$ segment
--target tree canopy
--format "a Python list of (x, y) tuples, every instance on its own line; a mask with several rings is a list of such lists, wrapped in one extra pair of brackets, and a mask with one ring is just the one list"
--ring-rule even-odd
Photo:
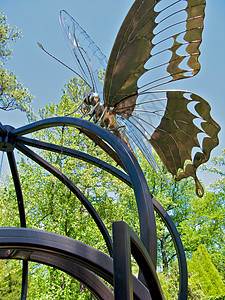
[(19, 110), (26, 113), (28, 120), (32, 120), (34, 117), (31, 106), (31, 102), (33, 97), (29, 92), (28, 89), (24, 88), (22, 84), (17, 81), (17, 76), (11, 71), (6, 70), (4, 67), (7, 61), (10, 57), (12, 53), (12, 49), (10, 49), (10, 43), (15, 41), (21, 37), (21, 32), (14, 27), (9, 26), (7, 22), (6, 17), (1, 11), (0, 14), (0, 109), (6, 111), (18, 109)]

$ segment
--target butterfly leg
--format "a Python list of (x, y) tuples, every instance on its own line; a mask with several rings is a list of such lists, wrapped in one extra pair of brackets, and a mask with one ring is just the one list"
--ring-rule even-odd
[(99, 119), (96, 123), (97, 125), (98, 123), (101, 127), (102, 122), (103, 124), (103, 119), (107, 108), (106, 106), (103, 111), (102, 113), (101, 111), (101, 115)]
[[(90, 120), (91, 120), (95, 114), (95, 111), (99, 104), (98, 102), (90, 111), (86, 112), (85, 111), (81, 117), (82, 118), (83, 118), (89, 115), (90, 117), (89, 121)], [(91, 107), (89, 106), (88, 106), (89, 108)]]

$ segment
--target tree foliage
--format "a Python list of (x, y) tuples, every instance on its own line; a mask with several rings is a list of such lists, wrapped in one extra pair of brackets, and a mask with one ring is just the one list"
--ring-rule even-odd
[(15, 41), (17, 39), (21, 37), (21, 32), (14, 27), (11, 27), (7, 22), (6, 17), (1, 11), (0, 13), (0, 54), (0, 58), (2, 62), (8, 59), (10, 56), (12, 52), (12, 49), (9, 49), (9, 44), (11, 41)]
[(219, 272), (212, 262), (210, 255), (204, 245), (199, 245), (197, 249), (193, 254), (191, 259), (188, 261), (188, 265), (190, 277), (189, 278), (191, 288), (189, 292), (192, 299), (193, 299), (193, 289), (195, 292), (195, 296), (197, 291), (199, 296), (203, 296), (206, 298), (218, 296), (225, 295), (225, 286), (219, 273)]
[(20, 263), (19, 261), (12, 261), (14, 260), (9, 261), (5, 260), (1, 260), (0, 263), (0, 299), (3, 300), (14, 299), (18, 299), (18, 292), (20, 291), (21, 287), (21, 281), (22, 275)]
[[(174, 182), (171, 176), (161, 167), (167, 178), (169, 187), (161, 175), (150, 169), (147, 163), (143, 157), (140, 162), (148, 183), (150, 190), (171, 216), (181, 235), (187, 255), (191, 260), (199, 245), (204, 244), (207, 248), (211, 259), (222, 275), (225, 264), (218, 259), (223, 255), (223, 244), (224, 230), (223, 226), (224, 212), (221, 195), (207, 191), (202, 199), (196, 197), (194, 191), (194, 185), (189, 179), (179, 182)], [(23, 191), (28, 227), (55, 232), (84, 242), (108, 254), (105, 243), (98, 229), (84, 207), (70, 191), (57, 179), (42, 168), (23, 156), (18, 165), (21, 183)], [(112, 223), (117, 220), (125, 220), (139, 235), (139, 227), (138, 212), (134, 195), (132, 190), (111, 175), (96, 167), (79, 160), (66, 156), (62, 153), (54, 153), (43, 150), (36, 152), (57, 168), (77, 185), (92, 204), (104, 222), (110, 234)], [(46, 299), (50, 298), (69, 299), (92, 299), (90, 292), (73, 278), (53, 268), (37, 264), (29, 263), (29, 298), (34, 299)], [(179, 286), (178, 278), (179, 274), (176, 253), (170, 234), (164, 223), (157, 216), (158, 244), (158, 273), (167, 299), (176, 299)], [(110, 163), (116, 165), (101, 149), (83, 135), (73, 128), (62, 126), (63, 127), (50, 128), (34, 133), (33, 138), (85, 151)], [(38, 117), (42, 119), (57, 116), (63, 116), (67, 115), (79, 117), (79, 113), (75, 111), (82, 98), (85, 87), (79, 80), (73, 79), (64, 87), (62, 99), (59, 104), (52, 103), (41, 110)], [(11, 178), (7, 177), (0, 187), (1, 205), (0, 226), (20, 226), (15, 193)], [(204, 299), (207, 294), (203, 291), (199, 292), (199, 286), (189, 279), (189, 290), (192, 294), (191, 299)], [(189, 273), (192, 274), (191, 263), (189, 263)]]
[(26, 88), (23, 87), (21, 83), (17, 81), (17, 76), (11, 71), (6, 70), (4, 67), (4, 63), (10, 58), (12, 51), (9, 47), (10, 42), (15, 41), (21, 37), (21, 32), (14, 27), (12, 27), (8, 24), (6, 20), (6, 16), (0, 11), (0, 109), (7, 111), (17, 109), (21, 111), (26, 113), (28, 120), (34, 119), (34, 115), (31, 108), (31, 102), (33, 97)]
[[(217, 167), (224, 167), (224, 151), (222, 156), (213, 160), (215, 167), (207, 170), (221, 175), (222, 179), (217, 180), (201, 199), (195, 197), (194, 186), (191, 180), (186, 179), (179, 182), (174, 182), (171, 176), (159, 161), (157, 161), (168, 181), (168, 185), (160, 173), (155, 173), (143, 157), (139, 153), (140, 163), (147, 180), (151, 192), (169, 214), (180, 233), (189, 262), (189, 299), (206, 299), (211, 296), (215, 297), (224, 293), (225, 263), (224, 242), (224, 224), (225, 210), (224, 199), (225, 173)], [(94, 222), (87, 212), (85, 208), (64, 184), (39, 166), (23, 156), (18, 165), (24, 200), (28, 227), (55, 232), (84, 242), (108, 254), (106, 244)], [(56, 153), (40, 150), (37, 153), (67, 176), (85, 195), (99, 214), (111, 235), (112, 222), (119, 220), (125, 220), (139, 235), (139, 226), (138, 211), (133, 190), (107, 172), (80, 160), (69, 157), (62, 153)], [(28, 299), (92, 299), (93, 297), (85, 287), (74, 279), (60, 271), (53, 268), (35, 263), (29, 263), (29, 280)], [(20, 32), (7, 24), (5, 16), (0, 13), (0, 109), (6, 110), (17, 109), (25, 112), (30, 119), (34, 116), (29, 104), (32, 98), (27, 90), (22, 87), (13, 73), (5, 70), (3, 66), (12, 53), (8, 43), (20, 38)], [(158, 273), (165, 295), (166, 299), (176, 299), (179, 286), (178, 260), (170, 233), (160, 218), (156, 215), (158, 242)], [(33, 134), (33, 138), (59, 145), (82, 150), (116, 166), (114, 161), (90, 140), (73, 128), (65, 126), (41, 130)], [(64, 116), (81, 117), (77, 108), (86, 92), (86, 86), (79, 80), (73, 79), (64, 87), (62, 98), (59, 104), (51, 103), (39, 111), (39, 119), (43, 119), (56, 116)], [(6, 175), (0, 186), (0, 226), (20, 226), (15, 190), (10, 176)], [(16, 293), (20, 293), (20, 282), (21, 266), (19, 262), (2, 261), (0, 267), (0, 280), (5, 291), (0, 290), (0, 299), (15, 298)], [(136, 264), (133, 269), (138, 270)]]

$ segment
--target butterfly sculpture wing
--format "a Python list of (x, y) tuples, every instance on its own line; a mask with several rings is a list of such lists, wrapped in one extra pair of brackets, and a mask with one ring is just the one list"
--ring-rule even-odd
[[(133, 141), (139, 147), (146, 157), (149, 150), (149, 143), (152, 145), (168, 170), (177, 180), (191, 176), (195, 179), (197, 195), (201, 197), (203, 193), (203, 189), (196, 176), (197, 167), (208, 160), (211, 151), (218, 143), (218, 133), (221, 127), (210, 117), (210, 106), (204, 99), (190, 92), (176, 91), (159, 91), (154, 89), (160, 86), (181, 79), (187, 78), (196, 75), (200, 69), (198, 58), (200, 54), (199, 46), (201, 45), (205, 4), (205, 0), (175, 0), (171, 1), (155, 0), (136, 0), (127, 15), (118, 34), (111, 53), (106, 72), (104, 87), (104, 101), (106, 106), (112, 107), (115, 114), (119, 115), (119, 122), (125, 126), (125, 135)], [(200, 134), (204, 136), (200, 142), (199, 138)]]
[[(165, 112), (158, 127), (156, 129), (149, 140), (161, 158), (170, 173), (176, 176), (176, 180), (180, 180), (187, 177), (191, 176), (194, 178), (196, 186), (196, 193), (199, 197), (203, 196), (204, 191), (196, 175), (196, 169), (202, 164), (209, 160), (211, 150), (218, 145), (218, 133), (220, 129), (219, 125), (210, 117), (210, 106), (204, 99), (197, 95), (190, 92), (178, 91), (167, 91), (167, 104)], [(194, 112), (192, 113), (187, 107), (193, 103)], [(200, 120), (200, 126), (196, 126), (194, 122), (196, 120)], [(202, 140), (200, 141), (197, 136), (202, 134), (203, 136)], [(193, 155), (192, 152), (195, 147), (197, 150)], [(184, 163), (188, 161), (187, 165)], [(179, 172), (182, 168), (183, 170)]]
[[(199, 48), (201, 41), (203, 26), (205, 4), (205, 0), (175, 0), (171, 1), (157, 0), (136, 0), (127, 15), (120, 29), (116, 39), (108, 62), (104, 87), (104, 100), (106, 105), (113, 107), (127, 97), (140, 94), (158, 86), (169, 82), (193, 76), (200, 70), (200, 65), (198, 61), (198, 57), (200, 53)], [(144, 73), (148, 73), (148, 82), (143, 84), (137, 82)], [(168, 2), (170, 5), (166, 6)]]
[(66, 11), (62, 10), (60, 13), (60, 22), (67, 39), (70, 48), (75, 58), (75, 62), (77, 63), (78, 71), (81, 75), (84, 80), (93, 91), (98, 93), (101, 95), (103, 91), (104, 72), (105, 72), (107, 64), (107, 60), (105, 56), (92, 40), (89, 36), (81, 27)]
[[(192, 93), (181, 91), (160, 91), (155, 88), (182, 79), (191, 77), (197, 74), (201, 68), (198, 59), (200, 52), (199, 47), (202, 40), (202, 35), (205, 5), (205, 0), (136, 0), (127, 15), (119, 31), (110, 56), (106, 71), (103, 94), (104, 105), (113, 111), (117, 118), (117, 124), (135, 152), (135, 147), (139, 148), (152, 166), (157, 169), (151, 150), (152, 145), (168, 170), (177, 180), (191, 176), (195, 179), (197, 196), (203, 196), (203, 190), (196, 176), (197, 167), (208, 160), (211, 151), (218, 143), (218, 133), (221, 127), (211, 118), (209, 105), (204, 99)], [(60, 14), (61, 23), (68, 38), (82, 76), (92, 89), (101, 94), (102, 89), (99, 71), (104, 71), (107, 63), (106, 58), (86, 33), (68, 13), (63, 10)], [(199, 139), (200, 134), (203, 138)]]
[(172, 91), (159, 91), (146, 95), (148, 100), (141, 99), (132, 109), (132, 112), (129, 116), (129, 110), (125, 105), (123, 108), (123, 101), (115, 108), (120, 117), (124, 119), (127, 127), (125, 134), (137, 142), (138, 146), (147, 157), (148, 144), (152, 145), (168, 170), (177, 180), (191, 176), (194, 178), (196, 185), (196, 193), (199, 197), (203, 195), (203, 190), (196, 176), (196, 170), (201, 164), (206, 162), (209, 158), (211, 150), (218, 145), (218, 133), (220, 129), (219, 125), (210, 117), (210, 106), (203, 98), (193, 93), (185, 91), (170, 90)]

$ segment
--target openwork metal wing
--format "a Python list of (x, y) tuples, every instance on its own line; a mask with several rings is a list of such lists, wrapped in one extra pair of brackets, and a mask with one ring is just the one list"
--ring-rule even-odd
[[(196, 194), (202, 198), (204, 191), (196, 175), (196, 169), (202, 164), (209, 160), (211, 150), (218, 145), (218, 133), (220, 129), (219, 125), (211, 118), (210, 113), (211, 109), (209, 105), (204, 99), (197, 95), (189, 92), (179, 91), (167, 91), (167, 104), (165, 113), (159, 125), (152, 135), (149, 141), (153, 146), (157, 152), (170, 173), (175, 176), (175, 180), (179, 181), (183, 178), (191, 176), (194, 178), (196, 187)], [(194, 111), (193, 113), (187, 108), (192, 105)], [(199, 134), (202, 138), (197, 138)], [(194, 148), (196, 151), (193, 153)]]
[(149, 143), (152, 145), (168, 170), (177, 180), (191, 176), (195, 179), (196, 193), (200, 198), (203, 194), (203, 189), (196, 175), (196, 168), (208, 160), (211, 151), (218, 143), (218, 133), (221, 127), (210, 117), (210, 106), (204, 99), (190, 92), (174, 91), (160, 91), (155, 89), (163, 85), (177, 80), (191, 77), (197, 74), (201, 68), (198, 59), (200, 52), (199, 47), (202, 40), (202, 35), (205, 5), (205, 0), (194, 1), (190, 0), (170, 1), (136, 0), (125, 18), (114, 44), (107, 68), (104, 89), (104, 101), (106, 106), (113, 107), (114, 113), (121, 116), (126, 126), (125, 135), (135, 143), (149, 161), (152, 158)]
[[(200, 69), (200, 65), (198, 61), (198, 57), (200, 53), (199, 48), (202, 38), (203, 23), (205, 4), (205, 0), (176, 0), (172, 1), (154, 0), (136, 0), (127, 15), (120, 29), (114, 44), (107, 67), (104, 89), (104, 100), (106, 105), (113, 107), (124, 99), (128, 97), (142, 93), (160, 85), (173, 81), (194, 76)], [(139, 78), (146, 73), (148, 73), (146, 83), (138, 82)]]
[[(208, 161), (212, 149), (219, 144), (218, 133), (221, 127), (210, 117), (210, 106), (204, 99), (197, 95), (187, 91), (181, 91), (173, 90), (169, 91), (156, 91), (139, 96), (136, 104), (128, 106), (128, 105), (123, 106), (123, 101), (113, 109), (119, 115), (126, 127), (124, 135), (130, 140), (132, 140), (150, 162), (152, 155), (150, 143), (154, 148), (169, 172), (173, 175), (175, 180), (179, 181), (190, 176), (194, 178), (196, 186), (196, 194), (200, 197), (203, 195), (204, 191), (196, 175), (196, 169), (202, 164)], [(154, 167), (157, 168), (153, 161), (149, 163)]]
[[(211, 151), (218, 143), (218, 133), (221, 127), (210, 117), (210, 106), (204, 99), (190, 92), (167, 90), (167, 85), (177, 80), (188, 78), (197, 74), (201, 68), (198, 60), (200, 53), (199, 48), (202, 38), (205, 4), (205, 0), (136, 0), (127, 15), (120, 29), (116, 39), (106, 68), (107, 60), (100, 50), (74, 19), (63, 10), (60, 14), (61, 23), (68, 39), (80, 71), (83, 77), (92, 89), (100, 94), (100, 100), (102, 90), (104, 104), (98, 108), (94, 107), (92, 116), (96, 115), (95, 122), (112, 131), (125, 141), (135, 154), (136, 147), (142, 152), (154, 169), (158, 168), (150, 148), (153, 146), (163, 163), (176, 180), (191, 176), (195, 179), (196, 193), (200, 198), (203, 194), (203, 189), (196, 175), (196, 169), (208, 160)], [(158, 90), (161, 85), (166, 85), (166, 91)], [(101, 84), (104, 79), (104, 90)]]
[(97, 92), (102, 95), (103, 89), (104, 73), (106, 69), (107, 64), (107, 60), (105, 56), (92, 40), (89, 36), (73, 18), (63, 9), (60, 13), (60, 20), (61, 26), (64, 32), (70, 48), (75, 58), (79, 73), (80, 73), (85, 81), (93, 91)]

